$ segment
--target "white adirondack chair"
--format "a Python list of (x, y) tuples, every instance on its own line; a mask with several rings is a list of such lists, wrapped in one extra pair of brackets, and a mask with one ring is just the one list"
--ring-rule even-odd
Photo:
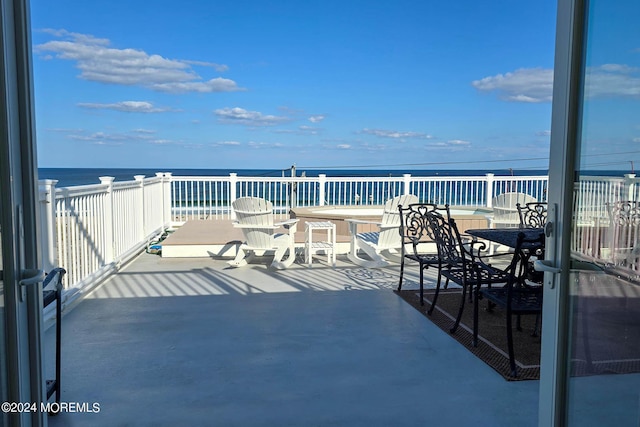
[[(273, 250), (274, 256), (271, 268), (284, 269), (290, 266), (295, 260), (294, 234), (297, 228), (297, 219), (288, 220), (274, 223), (273, 207), (271, 202), (261, 198), (251, 197), (243, 197), (235, 200), (232, 204), (236, 217), (233, 226), (242, 229), (246, 241), (239, 246), (237, 255), (234, 260), (227, 262), (231, 267), (243, 267), (257, 255), (262, 255)], [(284, 227), (289, 233), (277, 234), (275, 232), (279, 227)], [(283, 260), (284, 255), (288, 252), (288, 257)]]
[[(418, 198), (414, 195), (403, 195), (388, 200), (385, 204), (383, 214), (380, 222), (375, 222), (353, 219), (347, 219), (351, 238), (350, 251), (348, 255), (349, 260), (355, 264), (369, 268), (381, 268), (389, 265), (389, 261), (398, 262), (402, 261), (399, 251), (402, 244), (402, 239), (399, 232), (400, 221), (398, 205), (407, 206), (414, 203), (418, 203)], [(358, 225), (367, 225), (374, 224), (378, 226), (378, 231), (372, 232), (358, 232)], [(359, 252), (364, 252), (369, 259), (361, 258)]]
[(505, 192), (492, 199), (493, 210), (493, 214), (487, 217), (489, 221), (490, 228), (516, 228), (520, 226), (520, 216), (516, 205), (519, 203), (523, 206), (531, 202), (537, 202), (536, 198), (525, 193), (515, 192)]

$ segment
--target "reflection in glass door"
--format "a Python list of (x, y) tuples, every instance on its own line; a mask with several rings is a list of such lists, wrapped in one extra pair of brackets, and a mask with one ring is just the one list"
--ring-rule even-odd
[[(2, 237), (3, 233), (2, 229), (1, 220), (0, 221), (0, 403), (8, 401), (7, 382), (6, 375), (7, 371), (6, 358), (7, 352), (5, 330), (5, 301), (4, 280), (3, 257), (3, 242)], [(4, 426), (8, 425), (7, 414), (3, 411), (0, 415), (0, 426)], [(2, 180), (0, 177), (0, 195), (3, 190)], [(0, 218), (2, 218), (2, 202), (0, 199)]]
[(635, 168), (640, 166), (640, 28), (637, 24), (640, 13), (640, 4), (635, 0), (614, 1), (598, 0), (587, 3), (586, 20), (582, 117), (578, 142), (579, 148), (575, 166), (571, 258), (592, 264), (598, 271), (573, 270), (570, 276), (569, 299), (571, 329), (567, 412), (570, 425), (638, 425), (640, 397), (640, 179), (636, 177)]
[(552, 128), (552, 153), (550, 179), (556, 176), (564, 188), (549, 199), (559, 207), (552, 255), (547, 264), (559, 268), (545, 287), (545, 321), (542, 363), (548, 375), (541, 374), (541, 426), (551, 419), (544, 417), (547, 394), (554, 394), (554, 424), (578, 426), (640, 425), (640, 179), (635, 174), (640, 165), (640, 25), (640, 3), (636, 0), (560, 0), (558, 27), (560, 41), (563, 37), (563, 24), (574, 29), (572, 35), (567, 29), (565, 47), (559, 42), (556, 49), (567, 52), (566, 63), (556, 65), (555, 85), (564, 86), (566, 99), (555, 99), (563, 91), (554, 89), (554, 120), (567, 122)]

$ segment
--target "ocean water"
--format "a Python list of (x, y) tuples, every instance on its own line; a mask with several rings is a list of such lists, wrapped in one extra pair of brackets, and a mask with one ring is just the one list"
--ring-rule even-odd
[[(134, 168), (38, 168), (39, 179), (51, 179), (58, 180), (57, 187), (65, 187), (100, 183), (99, 176), (112, 176), (117, 181), (133, 181), (135, 175), (144, 175), (148, 177), (154, 177), (156, 172), (170, 172), (175, 176), (227, 176), (233, 172), (241, 176), (279, 177), (284, 176), (291, 176), (291, 170), (239, 169), (174, 169), (160, 168), (156, 169)], [(413, 170), (368, 170), (356, 169), (352, 170), (332, 169), (321, 169), (305, 170), (299, 169), (295, 171), (297, 176), (305, 175), (313, 178), (323, 173), (330, 177), (354, 176), (359, 177), (365, 176), (382, 177), (401, 177), (404, 173), (409, 173), (414, 176), (482, 176), (488, 173), (493, 173), (498, 176), (529, 176), (546, 175), (548, 170)]]

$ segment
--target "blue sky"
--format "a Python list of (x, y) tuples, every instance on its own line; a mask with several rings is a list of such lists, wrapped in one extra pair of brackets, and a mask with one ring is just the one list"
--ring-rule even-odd
[(360, 1), (156, 1), (122, 0), (85, 2), (32, 0), (32, 32), (39, 166), (44, 167), (245, 168), (359, 167), (450, 169), (545, 169), (549, 150), (556, 5), (554, 1)]

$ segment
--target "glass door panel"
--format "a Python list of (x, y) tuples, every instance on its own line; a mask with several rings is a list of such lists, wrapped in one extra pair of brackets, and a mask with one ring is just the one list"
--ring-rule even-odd
[[(548, 244), (554, 247), (549, 265), (563, 266), (545, 288), (545, 316), (543, 330), (549, 344), (543, 343), (543, 370), (554, 373), (541, 377), (541, 425), (548, 425), (550, 418), (545, 418), (546, 394), (553, 395), (553, 424), (575, 426), (640, 425), (640, 179), (636, 177), (636, 167), (640, 167), (640, 25), (640, 3), (636, 0), (560, 0), (559, 17), (558, 27), (559, 39), (563, 37), (562, 24), (573, 28), (574, 32), (567, 37), (566, 50), (572, 58), (556, 68), (554, 85), (566, 85), (567, 99), (555, 99), (563, 91), (554, 89), (554, 118), (567, 123), (552, 128), (552, 139), (550, 176), (557, 177), (563, 188), (549, 200), (558, 206), (557, 233)], [(547, 296), (558, 303), (547, 304)], [(565, 113), (556, 117), (556, 108)], [(556, 48), (562, 52), (562, 42)], [(564, 60), (556, 54), (557, 62)]]

